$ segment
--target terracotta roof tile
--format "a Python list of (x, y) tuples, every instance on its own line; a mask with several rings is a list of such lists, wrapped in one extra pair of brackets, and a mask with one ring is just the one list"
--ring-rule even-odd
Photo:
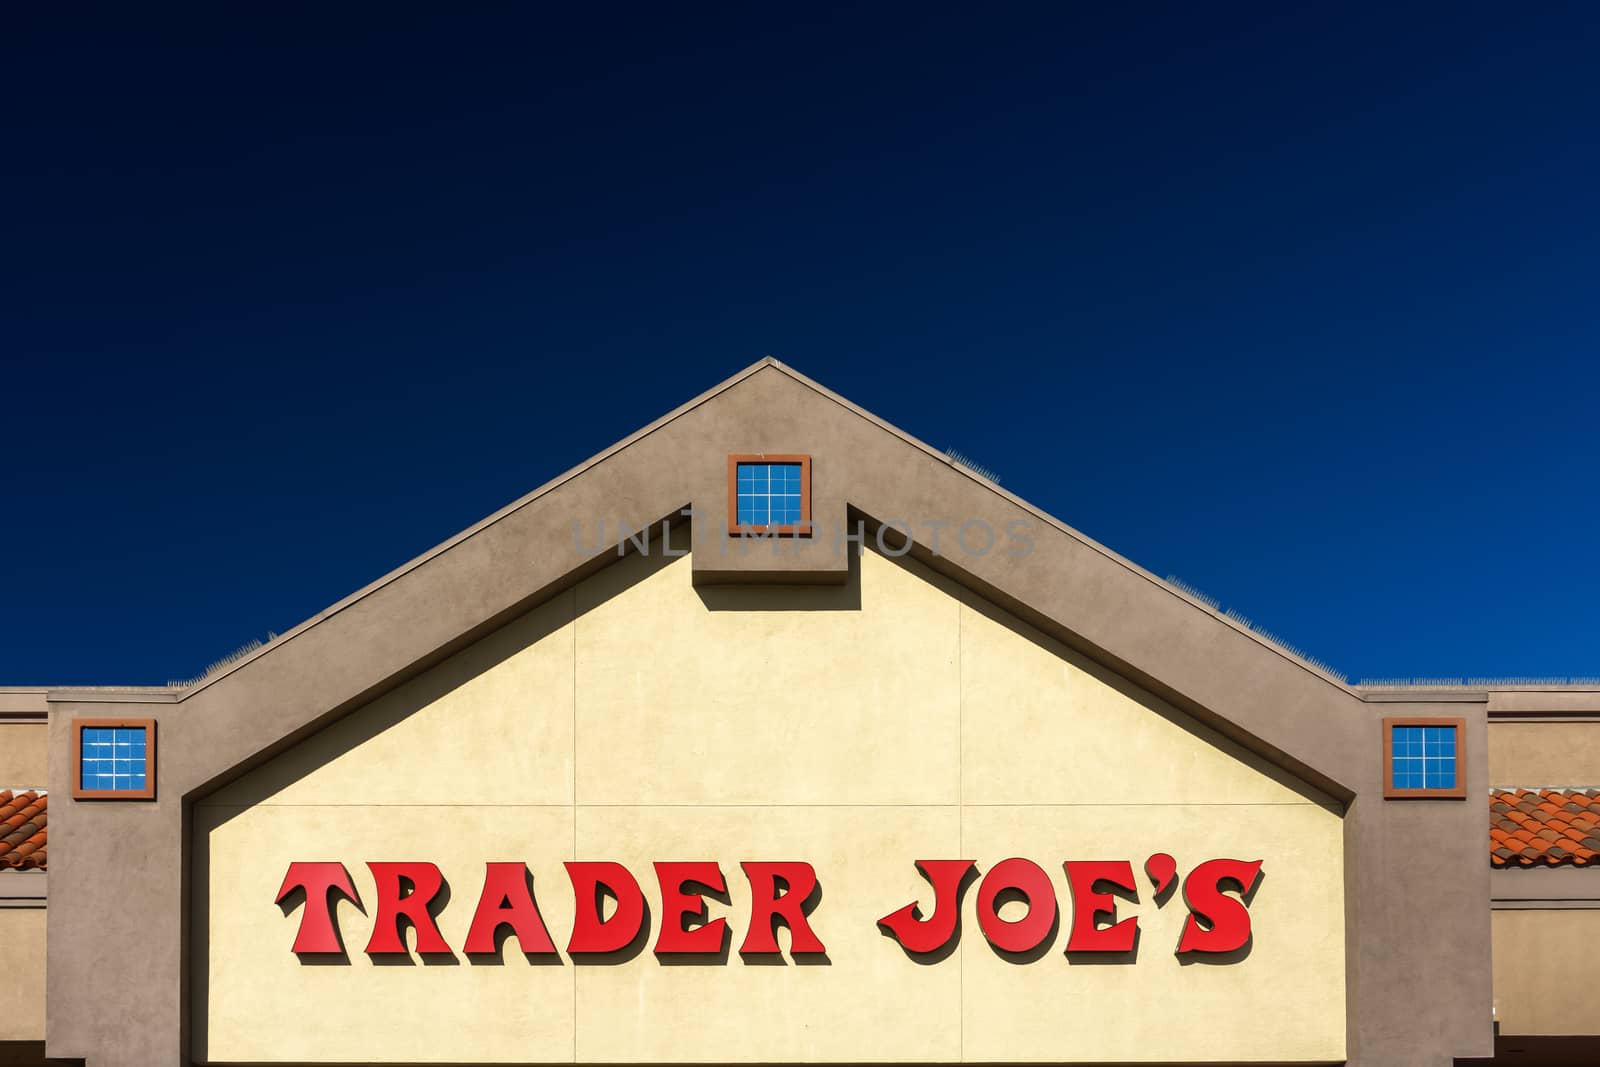
[(0, 790), (0, 872), (15, 868), (24, 869), (47, 869), (48, 807), (48, 794), (33, 790), (20, 791)]
[(1600, 789), (1515, 789), (1490, 792), (1490, 863), (1495, 868), (1571, 865), (1600, 867)]

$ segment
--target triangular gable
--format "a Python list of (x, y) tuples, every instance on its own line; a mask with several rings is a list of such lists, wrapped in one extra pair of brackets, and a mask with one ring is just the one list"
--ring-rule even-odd
[[(288, 633), (181, 697), (202, 706), (256, 705), (247, 729), (215, 737), (205, 764), (178, 784), (187, 790), (236, 773), (283, 738), (425, 667), (436, 658), (606, 563), (619, 541), (693, 508), (712, 534), (725, 523), (724, 452), (807, 449), (816, 463), (818, 534), (806, 542), (750, 545), (732, 541), (695, 552), (696, 581), (842, 580), (856, 537), (889, 522), (883, 545), (908, 530), (914, 556), (1286, 767), (1339, 799), (1350, 796), (1368, 761), (1339, 743), (1341, 711), (1356, 702), (1349, 688), (931, 449), (770, 358), (761, 362)], [(998, 532), (1025, 528), (1029, 553), (1015, 556), (1000, 542), (982, 552), (960, 550), (963, 524)], [(269, 713), (255, 696), (263, 684), (279, 691)], [(942, 531), (938, 555), (930, 544), (933, 531)], [(975, 532), (966, 541), (976, 550), (985, 540)]]

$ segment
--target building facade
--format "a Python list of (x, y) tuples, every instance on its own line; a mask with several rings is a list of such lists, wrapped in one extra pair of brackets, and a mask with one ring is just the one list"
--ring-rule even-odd
[(767, 359), (251, 654), (183, 688), (0, 691), (0, 847), (0, 1062), (89, 1064), (974, 1063), (1423, 1065), (1600, 1061), (1599, 943), (1600, 689), (1569, 686), (1352, 686), (1125, 560), (781, 364)]

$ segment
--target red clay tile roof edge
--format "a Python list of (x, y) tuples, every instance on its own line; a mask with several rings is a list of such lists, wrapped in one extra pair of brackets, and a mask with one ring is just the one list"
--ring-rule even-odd
[(1600, 788), (1494, 789), (1490, 795), (1490, 863), (1494, 869), (1567, 866), (1600, 868)]
[(0, 872), (14, 869), (27, 870), (47, 870), (48, 794), (41, 790), (0, 790)]

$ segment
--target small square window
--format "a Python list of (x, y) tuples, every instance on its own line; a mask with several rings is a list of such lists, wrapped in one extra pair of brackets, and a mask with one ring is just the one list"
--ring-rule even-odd
[(792, 536), (811, 536), (811, 464), (809, 455), (787, 454), (735, 454), (728, 459), (729, 535)]
[(1382, 724), (1384, 735), (1384, 797), (1389, 798), (1439, 798), (1460, 799), (1465, 797), (1465, 769), (1459, 759), (1464, 718), (1385, 718)]
[(80, 719), (74, 720), (73, 771), (73, 795), (75, 799), (153, 799), (155, 795), (155, 719)]

